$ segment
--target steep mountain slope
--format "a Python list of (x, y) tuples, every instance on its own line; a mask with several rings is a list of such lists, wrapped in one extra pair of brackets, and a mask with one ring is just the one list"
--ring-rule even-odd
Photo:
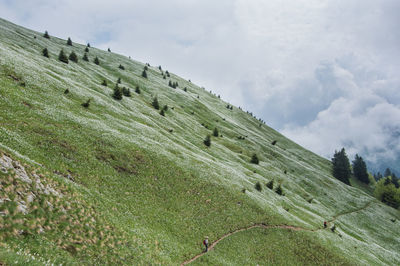
[[(147, 66), (147, 79), (141, 76), (146, 65), (117, 54), (89, 47), (89, 62), (81, 60), (86, 46), (74, 43), (69, 47), (64, 40), (52, 36), (48, 40), (41, 34), (0, 19), (0, 109), (1, 193), (0, 262), (41, 264), (45, 262), (74, 264), (113, 263), (138, 264), (179, 264), (202, 252), (201, 241), (206, 235), (213, 242), (241, 228), (249, 228), (220, 241), (214, 250), (200, 257), (194, 263), (233, 264), (272, 264), (279, 263), (296, 264), (300, 262), (315, 264), (400, 264), (399, 211), (387, 207), (360, 190), (343, 184), (332, 177), (330, 162), (304, 149), (236, 107), (226, 109), (227, 103), (191, 82), (156, 67)], [(112, 98), (113, 90), (119, 77), (122, 82), (119, 86), (129, 88), (132, 95), (119, 101)], [(68, 56), (72, 50), (78, 55), (79, 62), (66, 64), (57, 59), (62, 48)], [(289, 228), (250, 228), (253, 224), (290, 225), (303, 229), (295, 232)], [(216, 126), (222, 136), (211, 137), (211, 147), (204, 146), (203, 140)], [(156, 95), (161, 107), (169, 105), (164, 117), (151, 104)], [(337, 232), (321, 229), (324, 219), (336, 224)], [(274, 189), (281, 183), (284, 197), (264, 185), (274, 179)], [(260, 164), (249, 163), (254, 152), (260, 158)], [(44, 48), (48, 48), (50, 59), (41, 55)], [(167, 85), (170, 81), (180, 84), (175, 89)], [(262, 191), (254, 189), (257, 182), (261, 184)], [(82, 106), (89, 98), (91, 102), (88, 108)], [(94, 63), (95, 56), (100, 60), (99, 66)], [(104, 79), (109, 86), (101, 85)], [(138, 86), (141, 94), (134, 92)]]

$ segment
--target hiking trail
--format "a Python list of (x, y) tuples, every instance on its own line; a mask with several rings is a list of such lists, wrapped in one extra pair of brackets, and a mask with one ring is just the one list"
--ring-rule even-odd
[[(203, 252), (193, 257), (192, 258), (181, 263), (181, 266), (184, 265), (191, 263), (207, 253), (213, 250), (216, 245), (221, 241), (230, 236), (237, 233), (255, 228), (259, 228), (270, 229), (277, 228), (286, 229), (294, 231), (305, 231), (314, 232), (322, 230), (324, 230), (324, 228), (311, 229), (298, 226), (286, 225), (287, 224), (279, 225), (269, 225), (261, 223), (262, 224), (254, 224), (250, 226), (238, 229), (224, 235), (212, 243), (208, 248), (208, 252)], [(327, 221), (328, 223), (329, 224), (333, 222), (338, 218), (341, 216), (346, 215), (352, 213), (359, 212), (369, 207), (374, 201), (375, 200), (369, 202), (362, 207), (357, 209), (344, 212), (334, 215), (331, 219)]]

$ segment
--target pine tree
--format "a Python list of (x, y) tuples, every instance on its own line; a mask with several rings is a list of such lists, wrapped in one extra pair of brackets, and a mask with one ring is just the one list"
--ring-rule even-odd
[(210, 147), (211, 143), (211, 139), (210, 135), (207, 135), (203, 142), (207, 147)]
[(124, 65), (123, 67), (120, 63), (119, 68), (119, 69), (124, 70), (125, 70)]
[(114, 91), (112, 97), (117, 100), (122, 100), (122, 92), (118, 85), (116, 85), (114, 89)]
[(123, 95), (127, 97), (131, 97), (131, 93), (129, 88), (123, 87), (122, 90)]
[(384, 177), (387, 177), (392, 175), (391, 170), (388, 168), (387, 167), (384, 173)]
[(107, 81), (105, 80), (104, 79), (101, 85), (106, 86), (107, 86)]
[(90, 43), (87, 43), (87, 48), (90, 48), (91, 47)]
[(86, 52), (85, 51), (83, 58), (82, 57), (83, 60), (88, 62), (89, 60)]
[(139, 86), (136, 86), (135, 91), (138, 95), (139, 94), (141, 93)]
[(95, 60), (94, 58), (94, 63), (97, 65), (101, 64), (100, 63), (98, 57), (96, 56)]
[(162, 109), (165, 111), (169, 110), (168, 109), (168, 105), (164, 105)]
[(159, 110), (159, 103), (157, 97), (154, 97), (153, 99), (152, 106), (157, 110)]
[(253, 154), (251, 159), (250, 162), (254, 164), (259, 164), (259, 160), (256, 154)]
[(72, 51), (69, 56), (69, 60), (74, 61), (72, 62), (78, 63), (78, 58), (74, 51)]
[(273, 189), (273, 187), (274, 181), (272, 180), (270, 181), (266, 184), (267, 188), (272, 189)]
[(142, 77), (147, 79), (147, 75), (146, 70), (143, 70), (142, 75)]
[(111, 50), (112, 49), (108, 48), (108, 52), (111, 52)]
[(69, 37), (67, 41), (67, 45), (72, 46), (72, 41), (70, 37)]
[(42, 51), (43, 56), (45, 56), (45, 57), (49, 58), (48, 49), (46, 48), (45, 47)]
[(47, 30), (46, 30), (43, 36), (45, 38), (50, 39), (50, 37)]
[(86, 102), (81, 104), (83, 107), (88, 108), (90, 104), (91, 99), (88, 99)]
[(275, 191), (277, 194), (282, 195), (283, 195), (283, 190), (281, 186), (281, 184), (279, 184)]
[(358, 156), (358, 154), (356, 154), (355, 159), (352, 163), (353, 163), (353, 173), (356, 178), (362, 182), (368, 184), (370, 182), (367, 170), (367, 168), (366, 164), (361, 156)]
[(67, 88), (64, 92), (64, 94), (68, 94), (69, 93), (69, 89)]
[(332, 159), (333, 168), (332, 169), (333, 176), (346, 184), (350, 185), (350, 181), (349, 180), (351, 172), (349, 160), (345, 152), (345, 151), (344, 147), (340, 152), (335, 151), (334, 157)]
[(68, 62), (69, 62), (67, 57), (64, 53), (63, 49), (62, 49), (59, 54), (58, 58), (60, 61), (65, 63), (68, 64)]
[(147, 65), (145, 65), (144, 68), (145, 71), (149, 70), (148, 69)]
[(85, 52), (89, 52), (89, 48), (87, 46), (85, 49)]
[(121, 78), (118, 78), (117, 83), (117, 84), (121, 84)]
[(218, 129), (215, 127), (213, 131), (213, 136), (218, 137), (219, 135)]
[(262, 187), (260, 183), (261, 182), (257, 182), (255, 185), (255, 188), (256, 190), (261, 192), (262, 191)]
[(161, 109), (160, 114), (160, 115), (165, 116), (165, 114), (164, 109)]

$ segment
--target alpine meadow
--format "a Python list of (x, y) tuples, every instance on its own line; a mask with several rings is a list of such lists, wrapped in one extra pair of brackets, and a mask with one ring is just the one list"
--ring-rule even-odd
[[(100, 50), (88, 44), (80, 44), (53, 36), (51, 32), (36, 32), (0, 19), (0, 265), (179, 265), (183, 264), (208, 265), (400, 265), (400, 211), (382, 203), (373, 196), (371, 185), (365, 185), (352, 178), (349, 186), (332, 176), (332, 162), (303, 148), (271, 128), (251, 113), (224, 101), (208, 90), (178, 76), (165, 66), (153, 66), (113, 52)], [(209, 249), (206, 253), (202, 244), (205, 237), (209, 238)]]

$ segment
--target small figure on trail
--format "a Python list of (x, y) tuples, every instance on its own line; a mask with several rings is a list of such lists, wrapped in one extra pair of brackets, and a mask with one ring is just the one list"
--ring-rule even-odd
[(335, 223), (331, 228), (331, 231), (334, 232), (335, 232), (336, 228), (336, 227)]
[(209, 242), (208, 241), (208, 237), (206, 236), (203, 242), (203, 243), (205, 247), (205, 251), (203, 252), (207, 252), (208, 250), (208, 246)]
[(327, 223), (328, 222), (324, 221), (324, 228), (327, 228)]

